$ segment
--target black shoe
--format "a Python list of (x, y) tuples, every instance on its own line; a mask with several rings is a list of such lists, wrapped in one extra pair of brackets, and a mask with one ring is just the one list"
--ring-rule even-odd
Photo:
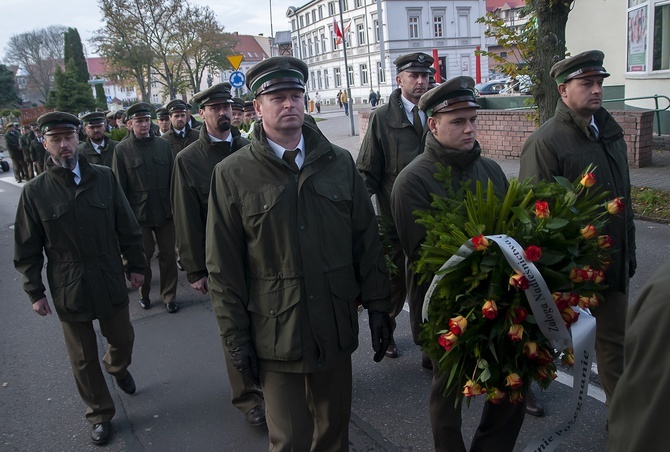
[(186, 271), (185, 270), (182, 264), (180, 259), (178, 258), (176, 262), (176, 263), (178, 270), (182, 271)]
[(92, 442), (97, 445), (102, 445), (106, 444), (109, 440), (111, 435), (111, 426), (110, 422), (101, 422), (93, 425), (91, 436)]
[(254, 427), (262, 425), (266, 423), (266, 419), (265, 412), (262, 406), (258, 405), (246, 413), (246, 421), (249, 425)]
[(175, 313), (178, 311), (179, 307), (177, 303), (178, 302), (173, 301), (166, 303), (166, 309), (168, 313)]
[(117, 384), (121, 390), (122, 390), (127, 394), (134, 394), (136, 391), (136, 385), (132, 376), (128, 371), (125, 377), (116, 379)]
[(388, 358), (396, 358), (399, 356), (397, 346), (393, 338), (391, 340), (385, 354)]
[(149, 298), (140, 298), (139, 301), (139, 305), (144, 309), (150, 309), (151, 305), (151, 302)]
[(422, 351), (422, 360), (421, 362), (422, 368), (429, 370), (433, 370), (433, 365), (429, 355), (424, 351)]
[(538, 417), (544, 417), (544, 409), (542, 405), (531, 388), (530, 387), (526, 396), (526, 413), (533, 416)]

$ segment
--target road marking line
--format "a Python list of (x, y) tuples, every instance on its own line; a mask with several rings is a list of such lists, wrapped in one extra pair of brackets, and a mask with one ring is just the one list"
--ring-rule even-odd
[(16, 182), (15, 178), (13, 177), (3, 177), (5, 178), (0, 178), (0, 181), (2, 181), (18, 187), (21, 187), (25, 184)]

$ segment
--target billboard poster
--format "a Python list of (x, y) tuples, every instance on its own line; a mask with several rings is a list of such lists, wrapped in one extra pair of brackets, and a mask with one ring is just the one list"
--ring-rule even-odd
[(646, 71), (647, 22), (647, 6), (644, 6), (628, 12), (628, 43), (627, 66), (628, 72), (642, 72)]

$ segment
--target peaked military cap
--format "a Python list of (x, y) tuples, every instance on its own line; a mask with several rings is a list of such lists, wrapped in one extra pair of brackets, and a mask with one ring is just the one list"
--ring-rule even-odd
[(114, 117), (117, 119), (121, 118), (126, 114), (126, 110), (121, 109), (114, 112)]
[(151, 117), (151, 108), (150, 104), (143, 102), (139, 102), (132, 105), (124, 112), (121, 114), (125, 113), (125, 120), (124, 122), (130, 119), (136, 118), (147, 117)]
[(277, 56), (265, 60), (252, 67), (246, 74), (246, 83), (248, 88), (256, 97), (260, 95), (284, 89), (298, 89), (304, 91), (306, 82), (308, 78), (308, 67), (302, 60), (288, 56)]
[(226, 82), (221, 82), (207, 89), (201, 91), (197, 93), (192, 97), (192, 101), (199, 104), (202, 108), (207, 105), (212, 105), (226, 103), (230, 104), (233, 103), (230, 83)]
[(434, 58), (427, 54), (420, 52), (416, 53), (398, 56), (394, 61), (398, 73), (404, 71), (422, 73), (429, 73), (431, 72), (430, 68), (434, 61)]
[(60, 133), (75, 132), (80, 124), (79, 118), (69, 113), (56, 111), (44, 114), (38, 118), (37, 123), (44, 135), (52, 135)]
[(156, 114), (157, 118), (164, 118), (169, 117), (169, 113), (166, 107), (158, 107), (156, 110)]
[(96, 126), (104, 124), (104, 118), (105, 116), (103, 112), (91, 112), (81, 117), (81, 121), (85, 124), (91, 125), (92, 126)]
[(576, 78), (582, 78), (590, 76), (599, 75), (605, 77), (611, 76), (603, 67), (604, 53), (598, 50), (590, 50), (578, 54), (555, 63), (550, 70), (551, 77), (555, 79), (558, 84), (564, 83)]
[(170, 114), (174, 112), (183, 112), (187, 110), (188, 108), (187, 104), (184, 101), (180, 99), (174, 99), (169, 102), (165, 107), (168, 111)]
[(244, 106), (244, 100), (240, 98), (236, 97), (235, 97), (233, 98), (232, 99), (232, 109), (239, 110), (243, 110)]
[(465, 76), (458, 76), (447, 81), (428, 91), (422, 95), (419, 101), (419, 108), (426, 112), (427, 116), (432, 116), (438, 113), (447, 112), (465, 108), (481, 108), (476, 101), (474, 91), (475, 81), (471, 77)]
[(243, 110), (246, 112), (247, 111), (255, 111), (255, 107), (254, 106), (253, 101), (246, 101), (244, 104)]

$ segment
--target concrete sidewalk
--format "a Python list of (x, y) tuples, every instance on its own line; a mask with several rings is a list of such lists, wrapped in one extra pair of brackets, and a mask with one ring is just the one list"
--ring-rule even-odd
[[(319, 127), (330, 141), (350, 151), (355, 158), (357, 157), (362, 139), (359, 135), (358, 114), (358, 109), (370, 109), (368, 105), (360, 106), (354, 108), (353, 114), (355, 135), (351, 136), (350, 118), (344, 114), (344, 110), (334, 106), (323, 106), (320, 114), (314, 113), (313, 116), (317, 119)], [(631, 185), (641, 187), (648, 187), (670, 191), (670, 149), (668, 145), (670, 138), (666, 136), (654, 139), (654, 143), (662, 150), (653, 150), (652, 165), (644, 168), (630, 169)], [(519, 160), (496, 160), (509, 178), (518, 177), (519, 169)]]

